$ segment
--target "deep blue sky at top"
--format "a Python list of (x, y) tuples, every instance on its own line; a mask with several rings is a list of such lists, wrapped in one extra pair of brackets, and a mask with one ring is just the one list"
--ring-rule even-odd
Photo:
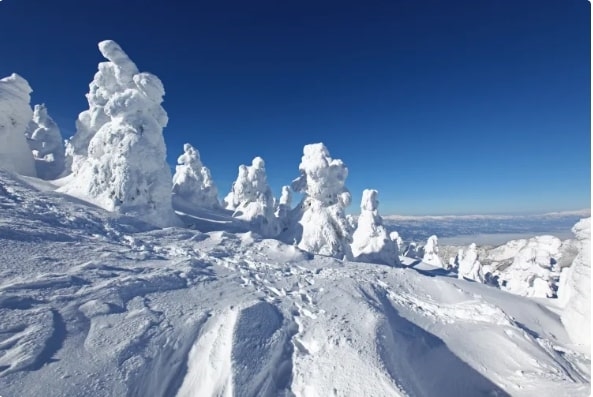
[(95, 43), (105, 39), (115, 39), (142, 70), (152, 72), (161, 78), (167, 92), (164, 104), (171, 120), (164, 132), (172, 165), (186, 141), (197, 147), (224, 196), (235, 178), (238, 165), (258, 155), (265, 158), (269, 181), (275, 193), (297, 176), (303, 144), (324, 141), (333, 157), (343, 159), (350, 171), (347, 183), (355, 198), (349, 211), (357, 212), (362, 188), (379, 189), (382, 213), (419, 214), (473, 213), (515, 213), (589, 208), (590, 199), (590, 3), (584, 0), (418, 1), (413, 0), (323, 1), (259, 1), (5, 0), (0, 2), (0, 77), (16, 72), (27, 78), (34, 90), (33, 103), (45, 102), (67, 137), (74, 133), (74, 120), (87, 106), (84, 95), (101, 59)]

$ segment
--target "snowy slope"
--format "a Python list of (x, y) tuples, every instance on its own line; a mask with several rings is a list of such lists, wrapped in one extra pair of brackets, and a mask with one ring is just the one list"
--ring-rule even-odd
[(227, 215), (208, 212), (183, 217), (209, 233), (183, 228), (156, 229), (133, 219), (114, 214), (51, 191), (40, 191), (0, 170), (0, 395), (5, 396), (324, 396), (557, 396), (561, 395), (584, 396), (590, 393), (590, 355), (576, 352), (551, 300), (520, 297), (488, 286), (451, 277), (445, 271), (404, 257), (402, 268), (350, 262), (305, 253), (294, 247), (247, 232), (224, 220)]

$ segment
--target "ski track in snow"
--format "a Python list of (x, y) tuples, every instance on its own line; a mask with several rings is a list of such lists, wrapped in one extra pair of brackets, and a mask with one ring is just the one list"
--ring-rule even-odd
[(37, 191), (6, 173), (0, 171), (0, 393), (3, 397), (45, 395), (78, 396), (430, 396), (525, 396), (590, 395), (590, 357), (574, 351), (557, 315), (537, 301), (512, 295), (487, 286), (456, 279), (426, 268), (399, 268), (341, 261), (305, 253), (295, 247), (249, 233), (235, 234), (222, 230), (206, 232), (177, 228), (155, 230), (131, 218), (117, 218), (101, 210), (53, 192)]

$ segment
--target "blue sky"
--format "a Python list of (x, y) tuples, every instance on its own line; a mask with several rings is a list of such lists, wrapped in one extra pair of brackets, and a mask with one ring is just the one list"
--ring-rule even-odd
[(5, 0), (0, 3), (0, 77), (16, 72), (27, 78), (34, 90), (33, 103), (44, 102), (66, 136), (73, 135), (76, 116), (87, 107), (84, 95), (101, 59), (95, 43), (106, 38), (116, 40), (141, 69), (159, 75), (167, 92), (164, 104), (171, 120), (164, 132), (171, 164), (188, 141), (199, 149), (223, 196), (228, 191), (241, 163), (249, 164), (256, 154), (265, 158), (269, 181), (276, 194), (297, 175), (303, 144), (323, 141), (334, 157), (343, 159), (350, 171), (347, 185), (353, 194), (352, 212), (357, 212), (362, 188), (379, 189), (382, 213), (419, 214), (518, 213), (582, 209), (590, 207), (590, 3), (584, 0), (530, 1), (453, 1), (371, 0), (363, 2), (291, 1), (213, 1)]

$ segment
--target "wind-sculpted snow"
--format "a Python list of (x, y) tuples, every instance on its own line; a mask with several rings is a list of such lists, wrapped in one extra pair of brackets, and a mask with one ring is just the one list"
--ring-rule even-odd
[(493, 396), (585, 396), (590, 394), (590, 354), (577, 351), (558, 315), (546, 307), (546, 302), (513, 295), (482, 284), (461, 280), (438, 268), (404, 257), (402, 268), (345, 261), (311, 254), (276, 240), (264, 239), (251, 232), (237, 233), (221, 230), (208, 232), (179, 228), (156, 229), (56, 193), (39, 191), (6, 173), (0, 171), (0, 275), (0, 389), (3, 396), (57, 395), (62, 396), (320, 396), (343, 395), (380, 396)]
[(8, 170), (23, 175), (32, 176), (36, 176), (35, 163), (30, 149), (26, 141), (25, 132), (28, 124), (32, 117), (32, 110), (30, 106), (30, 94), (32, 90), (27, 81), (19, 75), (13, 73), (11, 76), (0, 79), (0, 169)]

